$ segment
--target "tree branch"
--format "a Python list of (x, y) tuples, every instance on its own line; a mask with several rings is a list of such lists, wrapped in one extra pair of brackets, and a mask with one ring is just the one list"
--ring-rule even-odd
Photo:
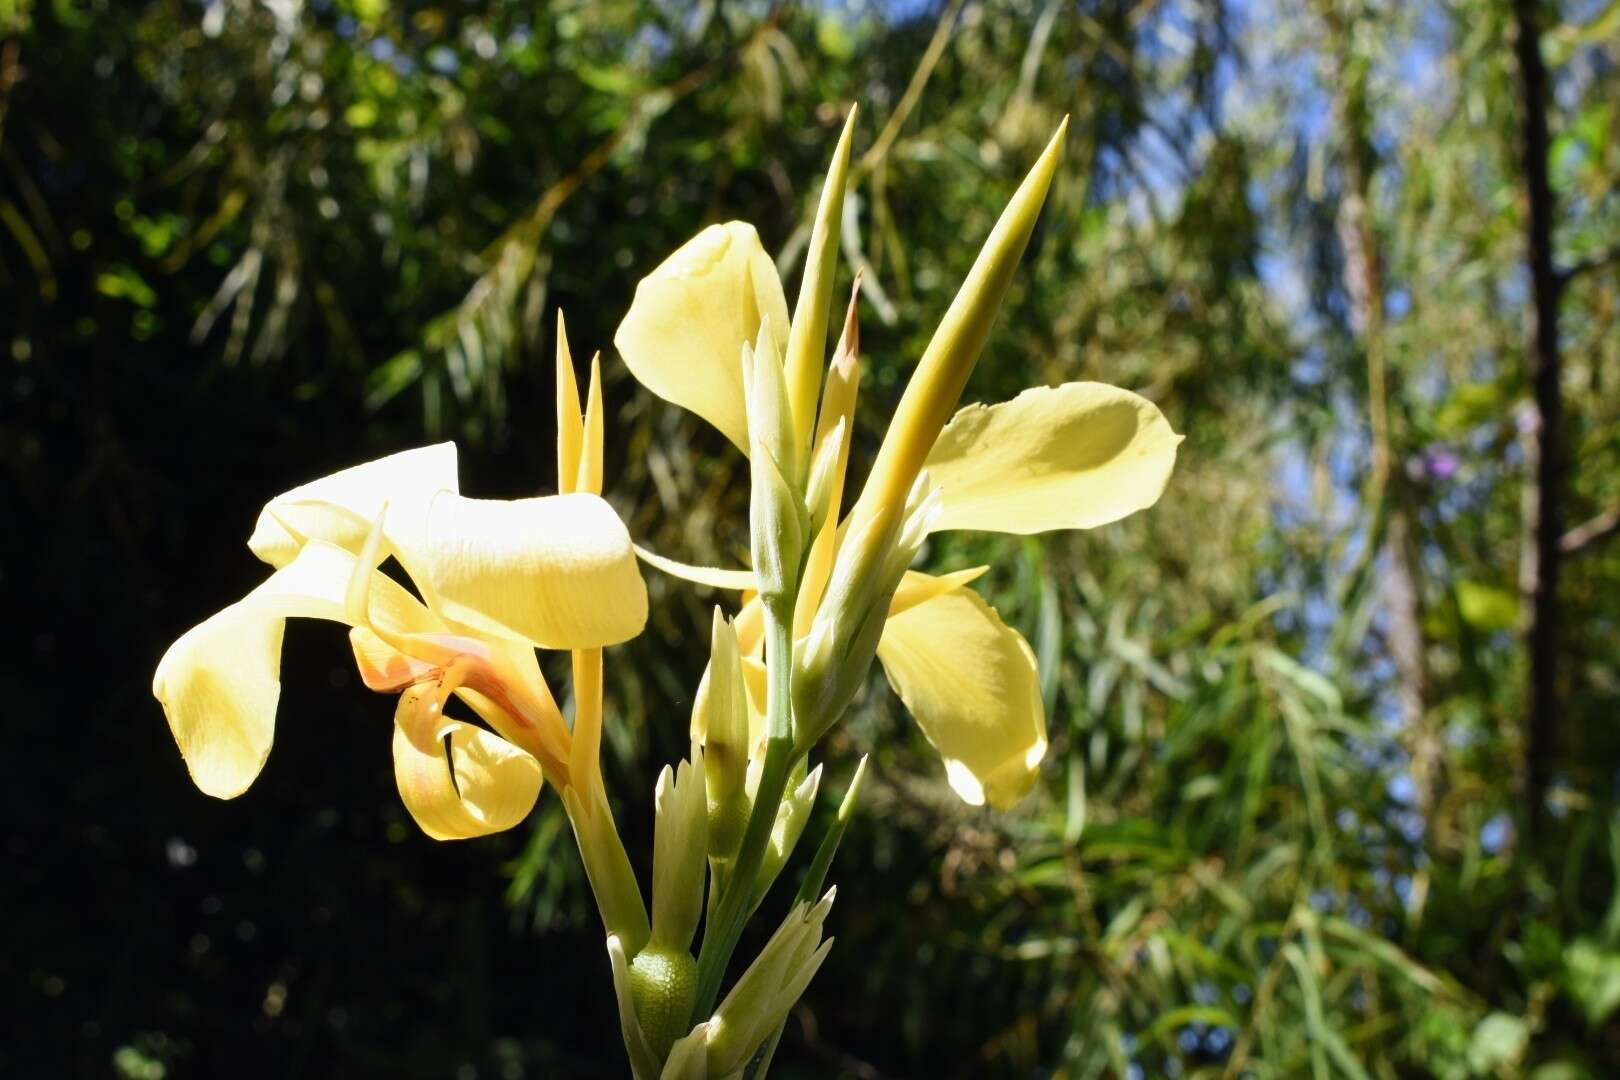
[(1620, 503), (1566, 532), (1560, 539), (1559, 547), (1564, 556), (1574, 556), (1591, 550), (1599, 544), (1620, 532)]
[(1561, 269), (1557, 275), (1558, 285), (1561, 290), (1568, 287), (1577, 277), (1620, 263), (1620, 245), (1615, 245), (1607, 250), (1596, 253)]

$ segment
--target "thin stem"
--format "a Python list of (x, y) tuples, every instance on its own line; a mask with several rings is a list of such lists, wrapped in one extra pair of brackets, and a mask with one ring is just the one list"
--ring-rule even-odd
[(698, 961), (697, 988), (693, 1005), (692, 1024), (708, 1017), (715, 1005), (721, 982), (747, 918), (749, 902), (786, 787), (794, 755), (791, 715), (792, 634), (791, 625), (793, 606), (791, 600), (781, 606), (766, 605), (769, 677), (767, 742), (760, 779), (750, 817), (730, 877), (705, 929)]
[(592, 774), (587, 791), (583, 793), (571, 786), (564, 790), (563, 796), (599, 912), (607, 931), (620, 937), (628, 956), (632, 957), (645, 946), (650, 936), (650, 924), (640, 887), (616, 827), (599, 772)]

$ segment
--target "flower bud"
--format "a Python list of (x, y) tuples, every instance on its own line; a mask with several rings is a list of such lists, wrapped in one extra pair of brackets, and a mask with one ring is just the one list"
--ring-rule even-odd
[(786, 794), (780, 804), (769, 842), (762, 859), (751, 900), (751, 907), (757, 907), (787, 862), (802, 835), (814, 805), (822, 774), (822, 766), (818, 765)]
[(802, 556), (805, 549), (808, 518), (803, 502), (786, 480), (777, 460), (765, 444), (756, 438), (751, 456), (751, 478), (750, 525), (753, 566), (760, 594), (768, 606), (788, 601), (795, 595)]
[(880, 448), (853, 515), (858, 519), (875, 516), (899, 502), (914, 482), (943, 427), (956, 408), (962, 391), (985, 343), (1037, 221), (1062, 154), (1067, 123), (1065, 119), (1004, 210), (912, 374)]
[(796, 749), (805, 753), (846, 708), (864, 682), (882, 635), (893, 595), (939, 512), (940, 498), (923, 473), (916, 480), (902, 515), (887, 513), (851, 524), (851, 531), (840, 548), (825, 597), (813, 621), (803, 647), (797, 650), (793, 689)]
[(704, 755), (695, 751), (695, 762), (681, 762), (674, 774), (667, 765), (661, 772), (655, 791), (655, 838), (651, 940), (649, 947), (685, 952), (691, 944), (702, 911), (708, 815), (704, 776)]
[(857, 109), (851, 106), (823, 186), (805, 258), (804, 274), (788, 337), (785, 372), (798, 446), (809, 444), (816, 407), (818, 376), (823, 363), (833, 283), (838, 263), (839, 239)]
[(713, 612), (710, 665), (698, 690), (694, 707), (693, 735), (703, 741), (708, 801), (711, 807), (724, 801), (742, 788), (746, 776), (750, 750), (748, 705), (736, 628), (717, 605)]
[(842, 481), (841, 471), (847, 462), (848, 428), (844, 419), (840, 418), (827, 439), (823, 442), (812, 463), (807, 486), (806, 503), (809, 515), (809, 535), (817, 536), (831, 513), (837, 512), (833, 509), (834, 496)]
[[(705, 1043), (707, 1054), (707, 1076), (728, 1077), (743, 1068), (773, 1031), (780, 1025), (822, 964), (833, 940), (822, 941), (822, 929), (837, 892), (832, 888), (816, 905), (795, 904), (783, 923), (708, 1021), (698, 1025), (686, 1039)], [(676, 1051), (683, 1061), (693, 1052), (690, 1042)]]
[(752, 456), (755, 444), (763, 444), (775, 459), (784, 477), (796, 488), (802, 486), (802, 457), (794, 432), (792, 415), (787, 396), (782, 356), (768, 316), (762, 320), (758, 334), (751, 348), (745, 344), (742, 354), (743, 372)]

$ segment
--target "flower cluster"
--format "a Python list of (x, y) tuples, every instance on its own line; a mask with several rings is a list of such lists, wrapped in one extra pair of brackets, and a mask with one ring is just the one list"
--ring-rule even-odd
[[(929, 534), (961, 529), (1023, 534), (1101, 526), (1154, 503), (1166, 484), (1180, 440), (1153, 404), (1124, 390), (1086, 381), (1031, 389), (1004, 403), (957, 408), (1059, 168), (1064, 132), (1061, 126), (1004, 211), (910, 378), (859, 492), (845, 507), (861, 373), (857, 283), (829, 362), (827, 348), (842, 208), (854, 130), (852, 110), (821, 194), (795, 310), (753, 227), (735, 221), (706, 228), (642, 280), (614, 341), (628, 368), (648, 390), (714, 424), (750, 462), (750, 567), (698, 568), (638, 548), (602, 496), (604, 422), (598, 359), (582, 406), (561, 317), (556, 360), (558, 494), (506, 502), (460, 496), (453, 445), (411, 450), (306, 484), (266, 504), (248, 546), (274, 570), (260, 587), (181, 637), (160, 661), (153, 687), (197, 786), (220, 798), (241, 794), (263, 768), (272, 741), (285, 619), (304, 616), (345, 622), (364, 685), (397, 696), (392, 752), (402, 802), (432, 838), (475, 837), (517, 825), (550, 781), (563, 798), (604, 923), (626, 1049), (637, 1080), (763, 1076), (783, 1020), (832, 946), (822, 933), (835, 894), (818, 896), (865, 770), (858, 769), (779, 929), (722, 1000), (718, 993), (743, 928), (795, 853), (823, 775), (808, 758), (864, 685), (874, 658), (943, 761), (944, 777), (966, 802), (1010, 808), (1032, 789), (1048, 743), (1034, 652), (969, 585), (986, 567), (935, 576), (912, 567)], [(603, 719), (603, 648), (639, 634), (648, 610), (637, 557), (669, 573), (741, 594), (735, 611), (715, 610), (709, 666), (694, 698), (691, 756), (657, 780), (651, 916), (610, 812), (598, 761)], [(540, 672), (535, 649), (570, 650), (575, 716), (569, 725)], [(445, 714), (455, 698), (482, 724)], [(415, 590), (390, 575), (390, 559)]]

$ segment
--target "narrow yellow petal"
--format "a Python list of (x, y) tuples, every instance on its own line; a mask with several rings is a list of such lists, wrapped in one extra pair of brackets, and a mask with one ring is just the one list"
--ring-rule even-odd
[(473, 838), (509, 829), (522, 821), (533, 807), (542, 786), (542, 771), (536, 759), (494, 734), (469, 724), (445, 718), (434, 705), (436, 686), (407, 688), (397, 706), (393, 745), (396, 779), (404, 805), (426, 834), (438, 840)]
[(674, 253), (639, 284), (630, 309), (615, 336), (615, 344), (634, 376), (655, 395), (702, 416), (746, 454), (749, 450), (748, 426), (740, 359), (743, 345), (754, 342), (763, 319), (768, 317), (779, 351), (785, 351), (789, 314), (781, 282), (753, 227), (737, 221), (708, 227)]
[(671, 559), (636, 545), (634, 549), (637, 555), (643, 561), (667, 574), (684, 580), (714, 588), (734, 590), (752, 590), (758, 587), (752, 570), (696, 566)]
[(743, 605), (734, 620), (740, 650), (743, 656), (757, 658), (763, 655), (764, 641), (764, 608), (762, 599), (755, 593), (744, 595)]
[(989, 566), (979, 566), (940, 576), (929, 575), (918, 571), (906, 571), (890, 603), (888, 617), (892, 618), (936, 597), (963, 587), (975, 580), (988, 570)]
[(1022, 636), (1012, 629), (972, 590), (959, 588), (935, 596), (888, 620), (877, 654), (891, 683), (945, 763), (948, 782), (967, 803), (1007, 809), (1018, 802), (1033, 786), (1047, 745), (1044, 709), (1034, 655)]
[(1011, 401), (991, 406), (973, 405), (959, 411), (942, 433), (927, 462), (928, 475), (941, 492), (942, 510), (934, 530), (969, 529), (1025, 534), (1057, 529), (1090, 528), (1110, 523), (1156, 502), (1168, 481), (1180, 441), (1156, 406), (1137, 394), (1100, 383), (1081, 382), (1027, 390)]
[(557, 320), (556, 368), (557, 462), (559, 494), (570, 494), (576, 490), (584, 433), (579, 397), (571, 352), (567, 340), (564, 316), (559, 310)]
[[(353, 555), (318, 540), (303, 547), (293, 559), (245, 597), (187, 632), (167, 650), (154, 673), (153, 694), (162, 704), (174, 737), (198, 789), (222, 799), (242, 793), (260, 773), (271, 747), (279, 689), (280, 653), (286, 617), (302, 616), (347, 622), (346, 598), (355, 563)], [(389, 617), (407, 621), (415, 617), (393, 592), (405, 592), (381, 574), (373, 574), (373, 602)]]
[[(384, 505), (390, 506), (389, 535), (393, 540), (396, 523), (405, 530), (420, 519), (420, 508), (439, 491), (458, 492), (456, 448), (452, 442), (402, 452), (350, 468), (301, 486), (271, 500), (261, 513), (248, 546), (257, 557), (275, 567), (287, 566), (306, 542), (319, 538), (353, 552), (359, 552)], [(405, 536), (406, 548), (414, 537)]]
[(445, 616), (474, 629), (515, 638), (543, 648), (590, 648), (619, 643), (639, 633), (647, 617), (647, 596), (626, 529), (611, 507), (598, 496), (582, 493), (509, 501), (472, 499), (446, 493), (433, 500), (426, 529), (425, 558), (427, 573)]
[(604, 409), (601, 384), (600, 353), (592, 357), (591, 375), (583, 424), (582, 446), (575, 491), (601, 495), (604, 481)]

